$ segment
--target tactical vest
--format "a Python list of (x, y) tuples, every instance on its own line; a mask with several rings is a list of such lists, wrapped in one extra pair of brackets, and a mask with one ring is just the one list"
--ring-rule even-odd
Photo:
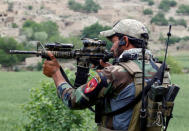
[[(162, 107), (162, 102), (155, 102), (152, 100), (147, 96), (148, 105), (147, 106), (147, 125), (146, 131), (161, 131), (161, 129), (163, 125), (163, 117), (169, 116), (173, 107), (173, 102), (166, 102), (165, 105), (168, 108), (164, 109)], [(130, 61), (125, 62), (121, 63), (118, 64), (120, 65), (124, 68), (132, 75), (134, 79), (135, 89), (135, 97), (139, 95), (139, 94), (142, 90), (142, 71), (135, 62), (134, 62), (130, 60)], [(139, 122), (140, 114), (141, 104), (141, 100), (134, 106), (133, 113), (129, 126), (128, 131), (141, 131), (140, 128), (140, 120)], [(166, 71), (166, 72), (163, 79), (163, 86), (166, 86), (170, 84), (169, 75), (168, 71)], [(160, 66), (159, 64), (158, 66)]]
[[(172, 113), (174, 102), (173, 102), (176, 95), (175, 95), (173, 99), (170, 101), (165, 101), (165, 103), (157, 101), (154, 101), (155, 96), (154, 96), (150, 94), (154, 94), (153, 89), (152, 91), (150, 90), (154, 88), (151, 88), (146, 97), (147, 105), (147, 120), (146, 131), (161, 131), (162, 128), (165, 124), (164, 118), (169, 117), (173, 114), (170, 113)], [(133, 61), (130, 60), (126, 62), (121, 62), (118, 64), (124, 68), (124, 69), (128, 71), (131, 76), (133, 76), (134, 80), (135, 90), (135, 97), (136, 97), (141, 93), (142, 89), (142, 71), (137, 64)], [(141, 99), (137, 104), (135, 104), (129, 126), (128, 131), (141, 131), (140, 126), (140, 112), (142, 101), (141, 103)], [(164, 75), (162, 87), (169, 88), (170, 84), (169, 74), (168, 70), (166, 70)], [(98, 131), (118, 131), (116, 130), (111, 130), (103, 127), (99, 127)], [(160, 67), (161, 65), (162, 64), (156, 63), (156, 66)], [(177, 92), (176, 94), (178, 93), (178, 89)], [(170, 86), (175, 86), (173, 85), (172, 85)], [(167, 95), (169, 92), (168, 90), (168, 92)]]

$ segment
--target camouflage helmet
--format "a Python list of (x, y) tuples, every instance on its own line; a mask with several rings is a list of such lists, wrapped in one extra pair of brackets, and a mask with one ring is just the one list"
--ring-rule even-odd
[(142, 39), (146, 41), (149, 39), (147, 38), (148, 39), (144, 39), (142, 36), (142, 34), (148, 34), (148, 31), (146, 27), (140, 22), (136, 20), (132, 19), (124, 19), (120, 21), (115, 24), (112, 29), (100, 32), (100, 35), (108, 38), (109, 37), (110, 37), (116, 34), (117, 33), (129, 36), (134, 37), (138, 39)]

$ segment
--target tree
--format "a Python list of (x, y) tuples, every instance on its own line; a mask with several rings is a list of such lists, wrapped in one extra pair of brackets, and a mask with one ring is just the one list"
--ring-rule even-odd
[(21, 29), (21, 31), (20, 31), (22, 35), (25, 35), (28, 40), (33, 40), (33, 29), (31, 28), (26, 27), (26, 28)]
[(100, 8), (101, 8), (99, 4), (96, 3), (92, 0), (85, 0), (85, 4), (83, 5), (77, 2), (74, 1), (76, 0), (69, 0), (68, 4), (70, 9), (72, 9), (72, 10), (81, 12), (92, 13), (92, 12), (97, 13)]
[(180, 5), (176, 12), (182, 14), (189, 15), (189, 5), (185, 5), (183, 4), (181, 5)]
[(110, 29), (111, 28), (107, 26), (103, 26), (101, 25), (97, 22), (96, 23), (84, 28), (82, 31), (82, 36), (85, 37), (94, 38), (98, 38), (100, 32), (106, 30)]
[(154, 16), (151, 20), (151, 23), (154, 23), (158, 25), (168, 25), (168, 22), (165, 17), (163, 13), (160, 12)]
[(110, 49), (112, 44), (110, 43), (112, 42), (108, 41), (107, 40), (105, 37), (100, 37), (99, 34), (100, 32), (106, 30), (110, 29), (112, 28), (108, 26), (104, 26), (100, 25), (97, 21), (96, 23), (91, 25), (92, 26), (85, 27), (82, 31), (82, 37), (94, 38), (98, 38), (102, 40), (106, 40), (107, 41), (107, 46), (108, 49)]
[(41, 28), (42, 28), (39, 32), (43, 31), (47, 33), (49, 38), (50, 37), (51, 37), (55, 35), (58, 35), (59, 33), (58, 29), (58, 25), (54, 22), (50, 21), (44, 21), (46, 22), (41, 22), (40, 24)]
[(34, 35), (34, 39), (40, 41), (41, 42), (45, 42), (48, 37), (47, 33), (45, 32), (36, 32)]
[(161, 9), (166, 12), (169, 11), (170, 7), (173, 7), (177, 5), (177, 2), (173, 0), (163, 0), (160, 2), (159, 9)]
[(19, 62), (24, 60), (25, 58), (25, 56), (11, 55), (9, 54), (9, 50), (22, 50), (24, 48), (22, 44), (17, 43), (17, 41), (12, 38), (4, 37), (0, 37), (0, 64), (5, 67), (11, 67), (15, 64)]
[[(50, 21), (40, 22), (42, 23), (37, 23), (34, 21), (28, 20), (23, 24), (23, 28), (21, 30), (21, 34), (25, 35), (26, 36), (28, 40), (40, 40), (42, 39), (45, 43), (45, 39), (47, 42), (51, 37), (59, 35), (58, 26), (55, 22)], [(43, 33), (43, 38), (41, 38), (37, 37), (36, 33), (42, 35), (42, 33), (38, 33), (40, 32), (44, 32)]]
[(144, 9), (143, 12), (144, 15), (152, 15), (153, 13), (152, 9)]

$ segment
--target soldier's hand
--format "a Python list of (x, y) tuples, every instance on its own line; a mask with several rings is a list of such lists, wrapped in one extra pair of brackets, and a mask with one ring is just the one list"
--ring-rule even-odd
[[(104, 62), (101, 58), (99, 62), (100, 66), (94, 66), (96, 65), (92, 64), (91, 68), (101, 69), (102, 69), (108, 66), (109, 66), (113, 65), (107, 62)], [(101, 68), (99, 68), (99, 67), (100, 67)]]
[(100, 60), (100, 64), (103, 68), (113, 65), (107, 62), (104, 62), (101, 58)]
[(51, 77), (56, 74), (56, 72), (60, 71), (60, 66), (58, 62), (54, 56), (49, 50), (48, 52), (48, 56), (49, 56), (51, 60), (45, 60), (43, 66), (43, 74), (47, 76), (47, 77)]

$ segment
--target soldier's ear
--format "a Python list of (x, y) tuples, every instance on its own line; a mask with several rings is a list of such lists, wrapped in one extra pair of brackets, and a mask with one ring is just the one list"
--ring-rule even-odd
[(123, 41), (125, 41), (125, 47), (128, 47), (129, 45), (129, 41), (127, 36), (123, 36)]

